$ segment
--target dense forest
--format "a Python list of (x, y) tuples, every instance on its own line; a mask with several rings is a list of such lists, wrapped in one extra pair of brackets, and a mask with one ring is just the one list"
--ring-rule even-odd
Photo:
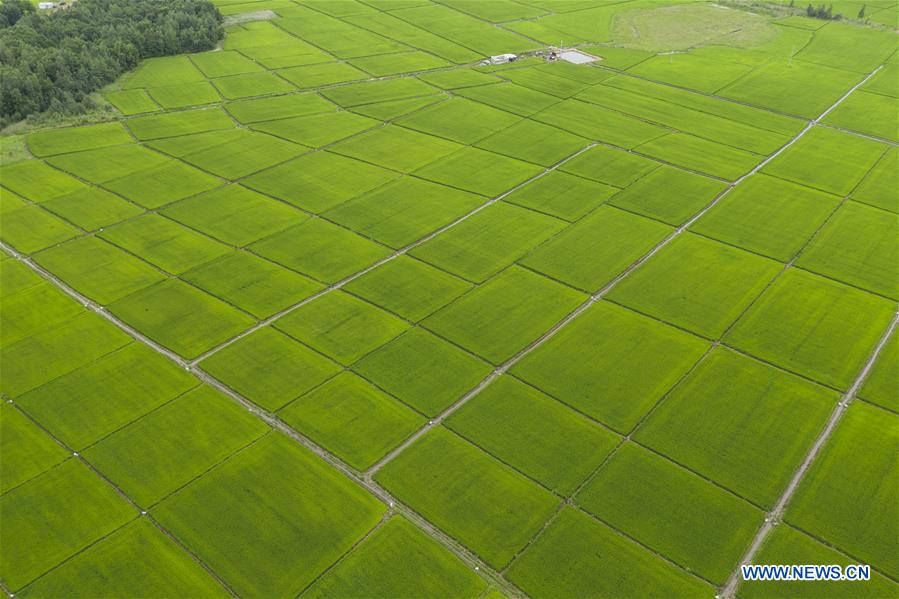
[(0, 127), (32, 115), (46, 112), (56, 115), (79, 114), (94, 107), (89, 94), (114, 80), (122, 73), (135, 67), (140, 59), (210, 49), (223, 37), (222, 17), (213, 4), (205, 0), (77, 0), (68, 8), (42, 14), (27, 0), (2, 0), (0, 7)]

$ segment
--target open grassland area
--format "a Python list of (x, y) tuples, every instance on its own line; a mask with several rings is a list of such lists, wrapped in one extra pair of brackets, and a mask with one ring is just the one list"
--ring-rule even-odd
[[(899, 92), (895, 1), (834, 1), (840, 21), (811, 18), (785, 1), (585, 0), (214, 0), (228, 20), (221, 49), (147, 60), (101, 92), (113, 109), (107, 122), (33, 130), (17, 125), (0, 137), (0, 590), (15, 597), (477, 598), (622, 598), (899, 597)], [(742, 581), (742, 564), (870, 564), (870, 581)], [(579, 48), (599, 59), (583, 65), (543, 58), (548, 45)], [(523, 53), (515, 62), (489, 65), (486, 56)]]

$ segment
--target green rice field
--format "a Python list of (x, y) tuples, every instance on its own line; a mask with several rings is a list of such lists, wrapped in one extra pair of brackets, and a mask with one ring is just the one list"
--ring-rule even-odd
[[(461, 598), (898, 598), (899, 586), (899, 10), (894, 0), (834, 0), (840, 20), (815, 19), (782, 0), (213, 0), (225, 18), (225, 39), (214, 51), (148, 59), (100, 91), (109, 116), (100, 122), (3, 131), (0, 196), (0, 589), (11, 598), (197, 597), (382, 599)], [(868, 565), (868, 580), (745, 580), (741, 567), (750, 564)], [(549, 46), (581, 50), (595, 59), (583, 64), (549, 59)], [(519, 57), (493, 65), (485, 58), (507, 52)]]

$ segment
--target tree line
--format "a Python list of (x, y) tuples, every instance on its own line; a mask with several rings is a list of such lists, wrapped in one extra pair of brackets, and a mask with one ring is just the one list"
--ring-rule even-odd
[(206, 0), (77, 0), (68, 8), (46, 13), (38, 12), (28, 0), (1, 0), (0, 5), (0, 127), (39, 113), (63, 115), (79, 114), (95, 107), (89, 95), (136, 66), (140, 59), (213, 49), (224, 34), (221, 15), (212, 3)]

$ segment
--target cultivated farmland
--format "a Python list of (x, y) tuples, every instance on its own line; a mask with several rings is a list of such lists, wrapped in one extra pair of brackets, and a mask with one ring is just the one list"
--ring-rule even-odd
[[(899, 597), (899, 166), (896, 3), (891, 0), (838, 0), (841, 19), (811, 18), (785, 1), (567, 0), (213, 0), (227, 20), (219, 50), (148, 59), (104, 89), (99, 121), (40, 128), (24, 122), (4, 131), (0, 180), (0, 590), (17, 597), (495, 598), (500, 597)], [(740, 565), (745, 564), (869, 564), (868, 581), (743, 581)], [(582, 65), (548, 58), (556, 43), (597, 58)], [(483, 60), (502, 53), (520, 54), (513, 62)]]

